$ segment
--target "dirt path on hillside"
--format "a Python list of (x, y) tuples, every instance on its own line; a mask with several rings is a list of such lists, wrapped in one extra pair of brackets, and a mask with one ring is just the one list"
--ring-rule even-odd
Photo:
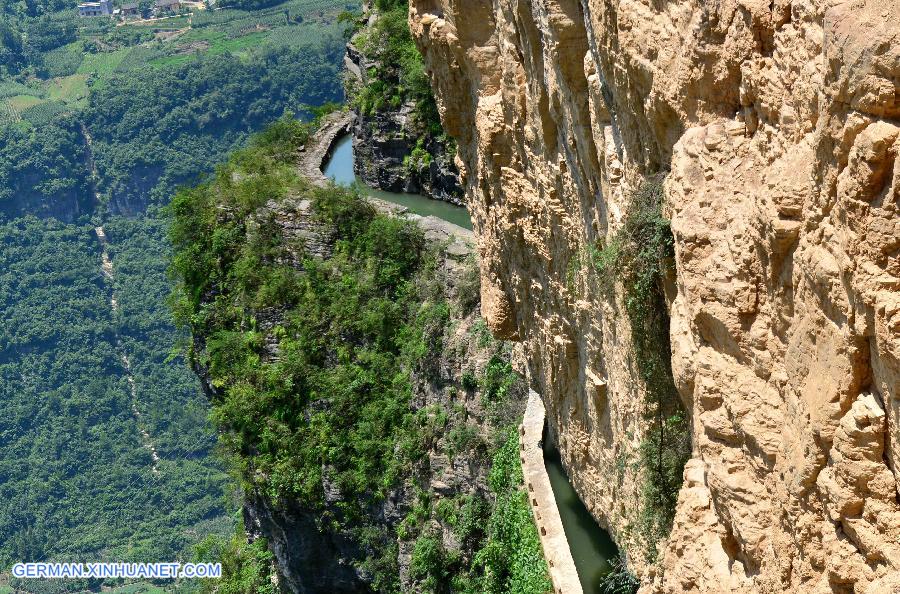
[[(130, 392), (132, 413), (134, 417), (145, 448), (149, 450), (153, 463), (151, 471), (154, 474), (159, 474), (158, 466), (160, 461), (160, 457), (149, 433), (144, 425), (138, 405), (137, 389), (132, 370), (130, 361), (124, 349), (120, 336), (116, 331), (115, 336), (116, 348), (123, 365)], [(114, 270), (112, 262), (108, 254), (108, 239), (102, 226), (95, 227), (95, 232), (101, 245), (101, 267), (105, 280), (110, 288), (110, 306), (114, 317), (117, 312), (119, 306), (114, 289)]]

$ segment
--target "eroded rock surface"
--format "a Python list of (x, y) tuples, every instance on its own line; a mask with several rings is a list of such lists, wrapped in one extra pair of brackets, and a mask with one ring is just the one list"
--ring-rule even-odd
[[(459, 164), (482, 258), (482, 312), (495, 335), (524, 342), (531, 383), (542, 396), (573, 484), (593, 514), (627, 551), (648, 592), (900, 592), (900, 173), (900, 12), (895, 0), (724, 0), (716, 3), (697, 0), (412, 0), (409, 21), (431, 72), (445, 128), (459, 142)], [(657, 564), (649, 565), (629, 532), (636, 521), (639, 472), (634, 463), (641, 437), (641, 396), (621, 297), (604, 298), (597, 271), (583, 264), (587, 252), (620, 227), (632, 194), (645, 176), (666, 170), (665, 207), (675, 236), (676, 268), (670, 303), (673, 378), (691, 415), (694, 458), (687, 464), (674, 527)]]

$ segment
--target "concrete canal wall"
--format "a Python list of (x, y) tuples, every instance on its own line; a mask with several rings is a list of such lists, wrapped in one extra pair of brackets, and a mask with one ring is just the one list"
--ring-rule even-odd
[(541, 443), (545, 421), (545, 410), (540, 396), (531, 389), (523, 421), (520, 427), (520, 455), (525, 485), (537, 526), (544, 555), (548, 563), (555, 594), (583, 594), (583, 591), (562, 522), (544, 461), (544, 455)]

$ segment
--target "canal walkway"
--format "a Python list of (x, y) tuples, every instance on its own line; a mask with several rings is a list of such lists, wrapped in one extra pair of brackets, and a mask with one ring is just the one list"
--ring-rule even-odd
[[(324, 171), (339, 141), (347, 135), (354, 121), (355, 115), (352, 111), (338, 111), (324, 117), (317, 132), (312, 135), (303, 150), (299, 153), (297, 164), (300, 173), (317, 186), (324, 187), (332, 183)], [(475, 238), (473, 231), (434, 215), (418, 215), (407, 206), (369, 194), (366, 198), (381, 212), (395, 216), (401, 216), (418, 224), (423, 230), (428, 241), (445, 241), (449, 244), (445, 250), (456, 260), (462, 260), (474, 250)], [(379, 192), (380, 195), (389, 196), (388, 192)]]
[(584, 594), (571, 552), (550, 480), (545, 464), (542, 443), (545, 420), (545, 409), (540, 397), (536, 392), (530, 390), (522, 425), (520, 427), (520, 456), (525, 483), (544, 554), (556, 594)]

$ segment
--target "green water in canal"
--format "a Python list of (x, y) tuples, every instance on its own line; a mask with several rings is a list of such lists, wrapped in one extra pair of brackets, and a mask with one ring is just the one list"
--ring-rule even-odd
[(367, 187), (354, 173), (353, 162), (352, 135), (347, 134), (335, 144), (331, 157), (323, 170), (324, 174), (339, 184), (346, 185), (352, 185), (356, 183), (362, 193), (406, 207), (412, 212), (424, 216), (432, 215), (470, 230), (472, 229), (471, 219), (466, 209), (442, 201), (430, 199), (418, 194), (397, 193), (378, 190)]
[(576, 567), (577, 572), (585, 594), (601, 594), (600, 584), (603, 578), (611, 569), (610, 563), (618, 554), (617, 548), (608, 533), (599, 526), (584, 505), (569, 482), (561, 461), (560, 454), (550, 442), (545, 431), (543, 443), (545, 464), (564, 529)]

